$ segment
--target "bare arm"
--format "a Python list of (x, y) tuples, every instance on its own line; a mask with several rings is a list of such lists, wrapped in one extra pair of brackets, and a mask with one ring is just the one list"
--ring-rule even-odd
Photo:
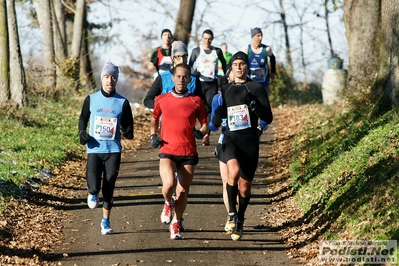
[(202, 131), (200, 132), (204, 134), (202, 135), (206, 135), (208, 133), (209, 129), (209, 127), (207, 123), (203, 123), (205, 124), (202, 124), (199, 130)]
[(151, 117), (150, 128), (150, 135), (157, 134), (158, 134), (159, 123), (159, 119), (154, 119), (156, 118)]

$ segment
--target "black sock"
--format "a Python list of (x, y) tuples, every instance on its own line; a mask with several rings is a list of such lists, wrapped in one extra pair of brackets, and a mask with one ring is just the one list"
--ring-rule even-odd
[(237, 213), (236, 204), (236, 199), (238, 191), (238, 185), (231, 186), (228, 184), (226, 184), (226, 188), (228, 196), (229, 206), (229, 213)]
[(244, 221), (245, 216), (245, 212), (249, 203), (251, 196), (251, 195), (248, 196), (244, 198), (244, 196), (243, 198), (239, 192), (239, 203), (238, 220), (240, 221)]

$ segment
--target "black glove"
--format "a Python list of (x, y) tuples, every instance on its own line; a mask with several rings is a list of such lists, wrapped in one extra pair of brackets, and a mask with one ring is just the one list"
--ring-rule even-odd
[(134, 139), (134, 134), (133, 129), (132, 127), (128, 127), (126, 130), (122, 130), (123, 134), (123, 136), (127, 139)]
[(195, 130), (197, 129), (193, 128), (195, 138), (198, 139), (203, 139), (204, 135), (203, 134), (200, 130)]
[(87, 133), (85, 130), (81, 130), (79, 134), (80, 136), (80, 144), (83, 145), (87, 144), (90, 140), (90, 135), (88, 134)]
[(204, 102), (204, 103), (207, 113), (211, 113), (212, 109), (210, 105), (206, 102)]
[(245, 104), (249, 107), (249, 109), (253, 111), (256, 107), (256, 101), (253, 99), (251, 94), (249, 93), (244, 94), (246, 95), (241, 95), (239, 99), (239, 100)]
[(162, 139), (155, 134), (152, 134), (150, 137), (151, 141), (151, 145), (153, 148), (157, 148), (163, 141)]

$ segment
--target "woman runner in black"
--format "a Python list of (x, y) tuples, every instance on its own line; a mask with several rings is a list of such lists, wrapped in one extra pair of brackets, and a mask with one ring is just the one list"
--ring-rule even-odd
[[(257, 167), (259, 156), (259, 140), (257, 132), (258, 118), (270, 124), (273, 119), (270, 103), (266, 92), (261, 84), (253, 81), (247, 77), (248, 69), (248, 56), (244, 53), (240, 51), (233, 55), (231, 62), (231, 67), (234, 77), (234, 81), (223, 86), (221, 91), (223, 99), (223, 105), (216, 109), (212, 122), (216, 126), (220, 126), (223, 118), (227, 118), (227, 126), (222, 145), (228, 172), (228, 179), (226, 187), (229, 200), (229, 209), (231, 239), (236, 240), (241, 239), (243, 232), (243, 225), (245, 216), (245, 212), (250, 200), (252, 182)], [(239, 199), (237, 212), (236, 202), (237, 194)]]

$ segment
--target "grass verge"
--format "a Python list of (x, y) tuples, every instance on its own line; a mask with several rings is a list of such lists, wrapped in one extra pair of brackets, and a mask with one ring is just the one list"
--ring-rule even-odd
[(27, 180), (34, 178), (43, 177), (50, 174), (53, 167), (78, 155), (73, 151), (78, 149), (80, 145), (78, 141), (77, 127), (81, 102), (70, 100), (62, 102), (51, 102), (43, 99), (30, 106), (18, 109), (9, 107), (3, 107), (0, 111), (0, 118), (2, 122), (0, 128), (2, 135), (0, 139), (0, 197), (7, 198), (17, 194), (21, 184)]
[(296, 200), (304, 213), (302, 221), (313, 224), (316, 237), (331, 240), (394, 240), (399, 238), (399, 192), (397, 188), (399, 184), (399, 121), (398, 110), (393, 110), (374, 120), (370, 120), (367, 115), (369, 111), (366, 107), (362, 110), (345, 110), (341, 106), (336, 108), (330, 107), (324, 107), (317, 113), (309, 114), (307, 125), (297, 138), (294, 145), (294, 154), (291, 166), (293, 185)]

